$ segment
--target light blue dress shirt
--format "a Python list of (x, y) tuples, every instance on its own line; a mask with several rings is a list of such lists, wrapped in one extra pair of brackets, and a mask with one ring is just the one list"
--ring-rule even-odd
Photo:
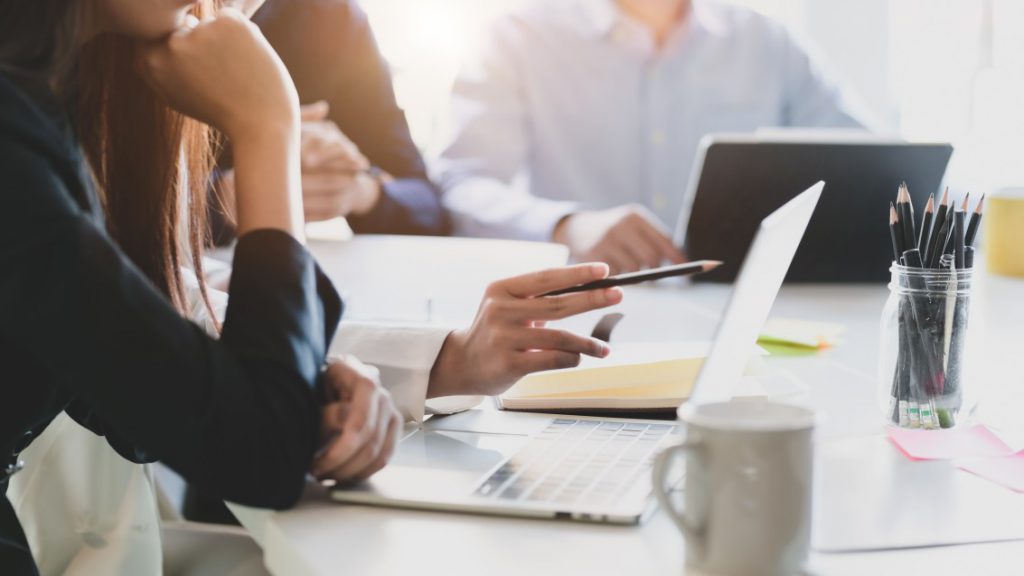
[(621, 12), (613, 0), (541, 0), (496, 21), (478, 60), (465, 66), (452, 90), (452, 137), (432, 167), (458, 234), (549, 241), (556, 223), (571, 212), (635, 203), (648, 207), (663, 223), (674, 224), (680, 214), (695, 152), (703, 135), (712, 132), (752, 131), (762, 127), (860, 127), (864, 116), (782, 25), (747, 9), (710, 0), (695, 0), (688, 15), (658, 48), (650, 30)]

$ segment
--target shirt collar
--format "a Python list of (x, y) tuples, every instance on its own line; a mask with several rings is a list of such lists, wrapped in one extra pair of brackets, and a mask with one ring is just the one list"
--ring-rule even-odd
[[(628, 17), (619, 7), (615, 0), (576, 0), (583, 13), (584, 27), (596, 36), (605, 37), (612, 33), (616, 26), (628, 21)], [(718, 37), (726, 33), (726, 25), (721, 15), (712, 0), (692, 0), (690, 12), (680, 26), (691, 29), (700, 29)]]

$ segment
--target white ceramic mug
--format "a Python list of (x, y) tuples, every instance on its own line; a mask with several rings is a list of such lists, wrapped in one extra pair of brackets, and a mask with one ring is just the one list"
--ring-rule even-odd
[[(813, 433), (816, 415), (807, 408), (763, 401), (742, 401), (685, 406), (680, 409), (680, 418), (685, 426), (685, 439), (659, 454), (653, 467), (653, 484), (659, 502), (684, 535), (687, 567), (705, 573), (734, 576), (799, 574), (808, 558), (811, 532), (813, 485)], [(685, 456), (686, 476), (682, 510), (677, 509), (665, 486), (674, 455)]]

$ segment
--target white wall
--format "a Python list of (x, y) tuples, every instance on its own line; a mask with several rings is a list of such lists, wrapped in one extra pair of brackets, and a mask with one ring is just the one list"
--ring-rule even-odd
[(805, 0), (806, 33), (834, 67), (846, 78), (868, 108), (886, 128), (894, 129), (898, 127), (898, 105), (893, 101), (888, 71), (889, 31), (889, 2), (885, 0)]

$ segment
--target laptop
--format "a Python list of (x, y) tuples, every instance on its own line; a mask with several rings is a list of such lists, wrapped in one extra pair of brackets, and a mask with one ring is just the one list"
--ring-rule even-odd
[[(353, 487), (334, 486), (330, 493), (335, 500), (349, 503), (523, 517), (558, 518), (621, 524), (638, 524), (652, 508), (650, 466), (656, 453), (676, 436), (677, 429), (673, 421), (559, 416), (475, 410), (445, 417), (434, 417), (406, 432), (390, 465), (365, 482)], [(819, 182), (764, 219), (718, 328), (710, 352), (698, 376), (690, 402), (711, 402), (731, 399), (763, 325), (825, 185)]]
[(892, 251), (888, 229), (887, 206), (895, 197), (899, 183), (907, 182), (917, 213), (922, 213), (929, 194), (938, 193), (953, 149), (946, 143), (911, 143), (859, 133), (828, 131), (772, 132), (745, 134), (712, 134), (704, 138), (698, 151), (684, 204), (691, 208), (681, 212), (674, 239), (692, 259), (713, 258), (727, 263), (711, 273), (696, 277), (694, 281), (733, 282), (761, 219), (794, 196), (794, 192), (821, 180), (828, 182), (829, 194), (824, 197), (789, 270), (787, 282), (846, 283), (880, 283), (888, 281)]

